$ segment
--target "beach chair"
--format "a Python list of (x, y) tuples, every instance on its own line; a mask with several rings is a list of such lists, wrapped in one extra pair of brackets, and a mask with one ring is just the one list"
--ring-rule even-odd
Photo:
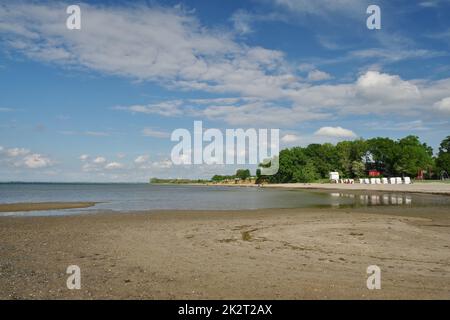
[(390, 180), (390, 184), (396, 184), (396, 178), (391, 177), (389, 180)]
[(365, 178), (364, 181), (365, 184), (370, 184), (370, 180), (367, 178)]
[(355, 180), (353, 179), (349, 179), (349, 182), (350, 184), (354, 184)]
[(370, 184), (376, 184), (376, 178), (370, 178)]
[(396, 177), (396, 184), (402, 184), (402, 178), (400, 177)]
[(382, 178), (382, 184), (388, 184), (389, 182), (388, 183), (388, 178)]
[(376, 178), (376, 184), (381, 184), (381, 179), (380, 178)]
[(363, 184), (364, 182), (364, 180), (360, 178), (359, 181), (360, 184)]
[(410, 177), (404, 177), (404, 184), (411, 184), (411, 180)]

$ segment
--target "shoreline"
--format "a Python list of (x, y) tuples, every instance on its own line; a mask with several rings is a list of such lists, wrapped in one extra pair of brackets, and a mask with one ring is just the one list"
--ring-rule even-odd
[(377, 185), (365, 184), (347, 184), (303, 183), (266, 184), (259, 185), (253, 184), (208, 184), (208, 186), (242, 187), (246, 187), (287, 189), (296, 190), (294, 189), (315, 190), (344, 191), (361, 191), (390, 192), (413, 193), (450, 196), (450, 184), (444, 183), (432, 183), (416, 183), (407, 185), (375, 184)]
[[(138, 213), (102, 213), (85, 216), (43, 217), (4, 217), (0, 219), (0, 270), (2, 274), (0, 278), (0, 299), (337, 299), (450, 299), (450, 240), (449, 234), (450, 218), (447, 208), (413, 208), (409, 209), (384, 207), (363, 209), (272, 209), (246, 211), (145, 211)], [(382, 290), (368, 290), (366, 286), (366, 267), (377, 264), (382, 270)], [(75, 264), (81, 268), (81, 290), (68, 290), (66, 268)]]

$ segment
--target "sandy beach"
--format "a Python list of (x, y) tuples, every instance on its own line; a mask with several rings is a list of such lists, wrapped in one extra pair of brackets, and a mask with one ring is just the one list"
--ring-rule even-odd
[[(363, 299), (450, 299), (450, 215), (446, 207), (427, 208), (374, 207), (357, 209), (277, 209), (246, 211), (158, 211), (128, 214), (103, 214), (57, 217), (0, 217), (0, 299), (110, 299), (342, 299), (346, 298)], [(81, 290), (68, 290), (66, 286), (66, 267), (76, 264), (81, 268)], [(370, 264), (381, 267), (381, 290), (368, 290), (366, 286), (366, 269)]]
[(263, 187), (274, 188), (301, 189), (313, 189), (353, 191), (374, 191), (397, 192), (424, 193), (429, 194), (450, 195), (450, 183), (430, 182), (432, 183), (416, 183), (407, 185), (403, 184), (361, 184), (357, 183), (353, 184), (309, 183), (296, 183), (274, 184), (269, 184), (263, 185)]

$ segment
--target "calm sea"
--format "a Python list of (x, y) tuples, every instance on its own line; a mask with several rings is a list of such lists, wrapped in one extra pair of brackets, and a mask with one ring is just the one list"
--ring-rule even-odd
[[(384, 205), (407, 206), (430, 205), (450, 205), (450, 197), (411, 194), (391, 193), (373, 193), (294, 190), (285, 190), (265, 188), (243, 187), (208, 186), (166, 185), (134, 184), (64, 184), (47, 183), (25, 184), (6, 183), (0, 185), (0, 203), (41, 202), (69, 202), (86, 201), (99, 203), (92, 208), (31, 212), (26, 215), (50, 215), (83, 214), (101, 211), (136, 211), (156, 209), (217, 210), (280, 208), (296, 208), (330, 206), (363, 206)], [(1, 215), (13, 215), (8, 212)], [(13, 213), (18, 216), (24, 213)]]

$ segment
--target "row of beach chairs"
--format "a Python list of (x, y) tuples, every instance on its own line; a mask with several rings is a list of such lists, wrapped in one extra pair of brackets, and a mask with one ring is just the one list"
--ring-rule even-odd
[(397, 177), (392, 177), (390, 178), (371, 178), (359, 179), (359, 183), (362, 184), (410, 184), (412, 183), (410, 177), (403, 177), (405, 178)]

